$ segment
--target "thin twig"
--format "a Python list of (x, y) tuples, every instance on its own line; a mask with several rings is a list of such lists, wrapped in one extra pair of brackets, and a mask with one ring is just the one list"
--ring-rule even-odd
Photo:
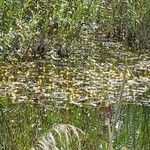
[(120, 117), (121, 110), (123, 103), (123, 99), (122, 99), (123, 97), (124, 89), (126, 81), (127, 66), (127, 65), (126, 63), (125, 69), (123, 73), (123, 79), (120, 91), (118, 100), (116, 104), (117, 106), (116, 105), (116, 110), (112, 119), (113, 123), (112, 121), (112, 131), (111, 129), (111, 125), (110, 122), (108, 126), (109, 134), (109, 141), (108, 150), (113, 150), (113, 140), (115, 128), (118, 121), (119, 115)]
[(112, 124), (114, 128), (116, 126), (118, 119), (118, 118), (120, 114), (123, 102), (122, 96), (123, 98), (124, 89), (126, 81), (126, 80), (127, 66), (128, 65), (126, 65), (123, 75), (123, 79), (120, 91), (118, 100), (117, 104), (116, 109), (113, 120), (113, 124)]

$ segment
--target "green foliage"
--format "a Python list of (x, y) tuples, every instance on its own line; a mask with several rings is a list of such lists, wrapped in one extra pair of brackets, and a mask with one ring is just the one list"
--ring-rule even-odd
[[(2, 149), (23, 150), (29, 149), (39, 144), (46, 147), (46, 145), (65, 150), (83, 149), (87, 150), (96, 149), (108, 150), (124, 148), (149, 150), (149, 112), (148, 108), (149, 102), (144, 100), (149, 98), (149, 78), (150, 74), (149, 65), (149, 49), (150, 41), (149, 37), (150, 29), (150, 5), (149, 0), (118, 1), (102, 0), (77, 0), (73, 1), (65, 0), (0, 0), (0, 66), (1, 64), (0, 75), (0, 142)], [(127, 102), (136, 100), (136, 104), (129, 105)], [(126, 78), (123, 74), (124, 66), (126, 66)], [(110, 103), (118, 101), (112, 108)], [(124, 83), (120, 91), (122, 79)], [(131, 53), (137, 51), (142, 53)], [(116, 113), (112, 113), (115, 109)], [(52, 145), (48, 145), (50, 141)]]
[[(150, 118), (149, 120), (150, 114), (149, 107), (147, 106), (138, 106), (134, 104), (129, 104), (125, 106), (124, 105), (122, 114), (120, 118), (122, 120), (123, 118), (123, 122), (119, 124), (120, 128), (114, 144), (115, 147), (116, 145), (116, 149), (119, 149), (119, 146), (122, 141), (124, 141), (124, 143), (122, 143), (132, 149), (145, 149), (143, 150), (149, 149), (150, 143), (147, 139), (149, 139), (150, 138), (150, 134), (149, 130), (150, 126), (149, 127)], [(127, 117), (123, 116), (126, 115)]]
[[(0, 139), (1, 147), (5, 149), (26, 149), (30, 149), (31, 147), (44, 132), (48, 132), (53, 125), (58, 124), (62, 124), (66, 123), (67, 124), (69, 123), (81, 128), (86, 134), (86, 137), (90, 143), (89, 144), (89, 145), (94, 144), (93, 147), (97, 147), (99, 144), (98, 139), (93, 139), (96, 134), (98, 136), (97, 130), (101, 130), (98, 128), (101, 126), (101, 122), (99, 122), (99, 116), (97, 113), (96, 108), (95, 110), (91, 110), (87, 108), (79, 108), (73, 105), (68, 108), (59, 108), (51, 106), (49, 109), (46, 109), (34, 106), (32, 103), (13, 103), (9, 102), (9, 100), (1, 98), (1, 115), (0, 119), (2, 123), (0, 129), (1, 133), (1, 137)], [(80, 138), (80, 136), (76, 133), (75, 128), (68, 126), (74, 132), (69, 134), (76, 134), (73, 136), (79, 136), (78, 138)], [(82, 142), (83, 140), (82, 146), (87, 143), (84, 143), (85, 139), (82, 139), (83, 137), (81, 139)], [(55, 127), (50, 131), (55, 130), (57, 134)], [(84, 145), (87, 149), (88, 149), (88, 145)], [(62, 137), (62, 141), (62, 142), (66, 142), (63, 139)], [(92, 116), (90, 117), (86, 116), (88, 115)], [(93, 127), (91, 126), (93, 123)], [(72, 137), (67, 137), (70, 138)], [(61, 145), (64, 146), (66, 145)], [(58, 129), (59, 130), (59, 126)]]
[[(6, 99), (1, 98), (0, 109), (1, 114), (0, 118), (1, 124), (0, 132), (1, 134), (0, 139), (1, 147), (4, 149), (23, 149), (29, 149), (33, 146), (45, 147), (51, 143), (51, 146), (62, 147), (65, 149), (69, 148), (69, 150), (79, 147), (79, 149), (84, 149), (88, 150), (93, 149), (108, 149), (108, 143), (109, 133), (107, 127), (104, 122), (100, 119), (100, 112), (98, 112), (96, 108), (90, 107), (88, 106), (80, 107), (70, 104), (66, 105), (66, 108), (57, 107), (41, 108), (31, 103), (23, 103), (25, 102), (17, 103), (13, 103)], [(114, 143), (113, 145), (116, 150), (118, 150), (124, 145), (132, 149), (149, 149), (149, 124), (149, 108), (146, 106), (139, 106), (132, 104), (130, 105), (124, 105), (122, 111), (121, 115), (118, 122), (114, 138)]]
[[(106, 37), (106, 40), (115, 39), (121, 41), (125, 41), (133, 49), (141, 49), (143, 48), (148, 49), (149, 43), (149, 35), (148, 37), (149, 29), (149, 0), (139, 1), (118, 1), (120, 2), (110, 1), (112, 2), (106, 1), (100, 2), (99, 0), (93, 1), (82, 1), (84, 0), (70, 1), (65, 0), (63, 1), (51, 1), (47, 0), (33, 1), (28, 0), (18, 1), (19, 0), (11, 1), (12, 0), (6, 1), (2, 0), (0, 4), (0, 30), (1, 36), (0, 45), (2, 58), (10, 60), (14, 55), (21, 59), (24, 55), (29, 47), (31, 45), (32, 50), (36, 48), (35, 39), (37, 44), (39, 40), (39, 36), (43, 34), (46, 41), (51, 41), (55, 36), (55, 42), (58, 40), (63, 42), (63, 39), (70, 40), (68, 39), (76, 40), (80, 35), (82, 40), (87, 37), (82, 36), (82, 31), (92, 29), (93, 34), (100, 36), (102, 42)], [(17, 49), (14, 46), (14, 45), (18, 44)], [(77, 44), (81, 45), (81, 41)], [(57, 23), (57, 28), (54, 27)], [(96, 41), (99, 39), (95, 39)]]

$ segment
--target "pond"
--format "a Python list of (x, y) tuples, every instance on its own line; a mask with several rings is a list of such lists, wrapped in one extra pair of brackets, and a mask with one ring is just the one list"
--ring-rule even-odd
[[(106, 150), (111, 144), (114, 149), (118, 150), (122, 148), (127, 149), (146, 150), (150, 149), (150, 108), (150, 57), (149, 53), (144, 53), (138, 54), (111, 48), (110, 50), (104, 51), (91, 51), (89, 56), (80, 55), (80, 52), (76, 54), (72, 55), (68, 58), (52, 59), (48, 54), (45, 59), (38, 59), (33, 62), (14, 62), (10, 64), (1, 62), (0, 79), (0, 91), (1, 99), (0, 106), (1, 114), (0, 119), (1, 123), (0, 132), (0, 141), (2, 149), (13, 149), (17, 150), (24, 149), (30, 149), (35, 143), (40, 136), (49, 131), (52, 126), (56, 124), (70, 124), (82, 130), (86, 134), (82, 141), (82, 149), (89, 150)], [(114, 118), (116, 122), (114, 125)], [(111, 140), (111, 134), (113, 135)], [(77, 149), (76, 147), (71, 149)], [(118, 110), (116, 109), (120, 106)]]

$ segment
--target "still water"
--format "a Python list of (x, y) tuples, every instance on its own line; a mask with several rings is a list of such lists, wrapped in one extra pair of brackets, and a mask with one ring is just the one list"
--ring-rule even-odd
[[(150, 59), (149, 54), (135, 54), (127, 52), (105, 52), (105, 58), (102, 59), (102, 54), (96, 52), (91, 55), (91, 57), (72, 56), (66, 59), (53, 60), (48, 57), (44, 60), (39, 59), (32, 62), (25, 62), (9, 64), (1, 63), (0, 87), (1, 103), (1, 120), (2, 124), (1, 131), (1, 139), (3, 147), (9, 142), (8, 131), (6, 125), (9, 121), (11, 131), (12, 128), (12, 139), (17, 141), (18, 134), (16, 132), (17, 129), (22, 130), (27, 127), (22, 127), (21, 123), (27, 124), (28, 123), (35, 124), (37, 131), (32, 133), (24, 132), (25, 136), (22, 135), (25, 141), (27, 137), (31, 139), (34, 136), (38, 136), (49, 128), (44, 123), (51, 125), (58, 123), (67, 123), (76, 125), (84, 131), (87, 135), (87, 144), (85, 144), (84, 149), (105, 149), (105, 143), (108, 143), (108, 126), (107, 121), (111, 121), (113, 115), (118, 101), (119, 100), (120, 90), (124, 79), (125, 83), (121, 97), (123, 102), (117, 123), (115, 129), (115, 133), (113, 141), (114, 147), (115, 149), (119, 149), (123, 146), (137, 150), (146, 150), (150, 149), (150, 145), (149, 141), (150, 137), (150, 86)], [(31, 114), (34, 113), (37, 115), (37, 119)], [(33, 119), (31, 123), (28, 119), (31, 117)], [(126, 77), (124, 78), (124, 73), (126, 69)], [(30, 145), (35, 141), (29, 141)], [(20, 112), (24, 112), (26, 114), (21, 114)], [(49, 117), (50, 114), (51, 120)]]

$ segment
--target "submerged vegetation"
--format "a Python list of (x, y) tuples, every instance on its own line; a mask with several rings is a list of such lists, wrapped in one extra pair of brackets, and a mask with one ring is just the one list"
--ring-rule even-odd
[(45, 150), (114, 150), (146, 150), (150, 149), (150, 90), (150, 26), (150, 4), (149, 0), (124, 1), (96, 0), (76, 0), (72, 1), (62, 0), (37, 0), (33, 1), (29, 0), (1, 0), (0, 3), (0, 105), (0, 149), (5, 150), (36, 150), (40, 149)]

